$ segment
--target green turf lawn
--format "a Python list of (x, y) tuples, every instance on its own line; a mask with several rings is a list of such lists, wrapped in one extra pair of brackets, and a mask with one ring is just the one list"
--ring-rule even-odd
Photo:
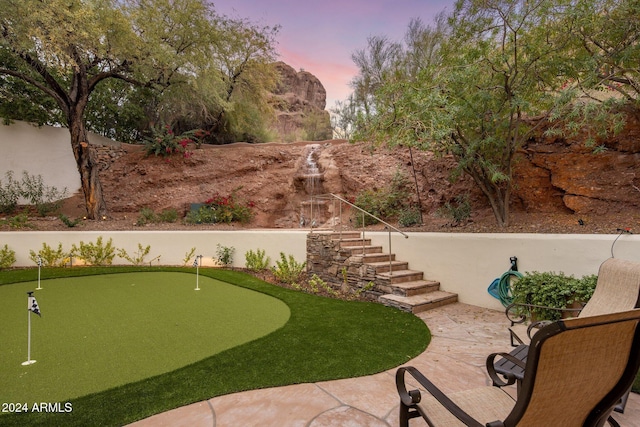
[[(194, 292), (195, 277), (192, 273), (187, 280), (185, 298), (207, 298), (208, 287), (221, 286), (218, 280), (235, 286), (247, 297), (262, 301), (254, 292), (278, 299), (288, 307), (288, 322), (269, 334), (222, 350), (216, 347), (202, 359), (165, 373), (138, 380), (133, 378), (126, 384), (69, 399), (73, 412), (0, 414), (0, 426), (73, 426), (106, 425), (120, 426), (170, 409), (229, 393), (253, 389), (368, 375), (390, 369), (402, 364), (424, 351), (430, 340), (430, 333), (423, 321), (413, 315), (375, 303), (351, 302), (325, 298), (275, 286), (241, 272), (216, 269), (200, 269), (200, 283), (203, 290)], [(82, 268), (43, 269), (43, 278), (64, 278), (81, 276), (79, 283), (91, 300), (121, 312), (115, 323), (130, 324), (138, 305), (124, 302), (120, 305), (107, 301), (96, 301), (94, 286), (89, 284), (89, 275), (101, 274), (107, 284), (116, 281), (119, 277), (106, 274), (138, 271), (167, 273), (172, 272), (194, 272), (189, 268), (141, 267)], [(50, 296), (55, 290), (52, 280), (43, 280), (43, 290), (35, 293), (44, 317), (32, 319), (34, 332), (53, 316)], [(13, 287), (12, 283), (34, 279), (34, 270), (8, 270), (0, 273), (0, 291)], [(26, 334), (26, 290), (31, 290), (32, 285), (23, 285), (16, 300), (19, 305), (16, 322), (23, 332), (11, 332), (24, 342)], [(32, 357), (38, 362), (30, 367), (37, 369), (45, 364), (43, 337), (35, 338)], [(165, 294), (172, 310), (182, 310), (190, 316), (194, 311), (181, 306), (190, 304), (188, 299), (181, 300)], [(159, 352), (179, 353), (186, 350), (184, 344), (156, 346)], [(119, 375), (118, 371), (131, 371), (128, 367), (112, 363), (108, 375)], [(26, 359), (26, 349), (23, 345), (12, 358), (19, 364)], [(216, 302), (211, 300), (199, 307), (205, 316)], [(122, 285), (135, 288), (143, 283), (136, 279)], [(4, 313), (7, 302), (2, 294), (0, 298), (0, 310)], [(101, 317), (92, 312), (86, 314), (84, 320)], [(117, 335), (115, 326), (95, 326), (107, 329)], [(62, 324), (61, 340), (69, 339)], [(86, 353), (83, 359), (104, 356)], [(110, 357), (114, 351), (96, 350)], [(158, 293), (153, 282), (148, 293)], [(116, 337), (110, 338), (112, 345), (120, 345)], [(177, 328), (175, 320), (164, 328)], [(0, 371), (7, 365), (3, 355)], [(225, 325), (220, 321), (215, 327), (224, 329)], [(57, 402), (47, 395), (45, 402)], [(85, 335), (78, 334), (76, 339), (83, 340)], [(216, 280), (204, 283), (205, 277)], [(252, 309), (246, 316), (255, 316)], [(225, 307), (229, 313), (236, 309)], [(0, 327), (4, 336), (4, 323)]]
[(199, 277), (199, 291), (194, 290), (196, 283), (194, 275), (180, 272), (139, 272), (46, 280), (43, 289), (34, 292), (44, 317), (32, 316), (32, 358), (37, 361), (34, 365), (22, 366), (27, 357), (27, 290), (34, 290), (37, 283), (29, 282), (0, 287), (0, 300), (4, 309), (0, 312), (0, 365), (0, 402), (34, 402), (63, 401), (171, 371), (220, 352), (266, 335), (283, 326), (289, 318), (289, 309), (281, 300), (207, 277)]

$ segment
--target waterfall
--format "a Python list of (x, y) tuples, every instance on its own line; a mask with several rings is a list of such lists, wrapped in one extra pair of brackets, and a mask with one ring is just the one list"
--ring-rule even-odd
[(321, 193), (322, 188), (321, 187), (322, 175), (316, 160), (320, 146), (319, 144), (313, 144), (308, 147), (308, 152), (305, 161), (303, 175), (305, 181), (304, 186), (306, 192), (310, 197)]
[(326, 220), (326, 201), (322, 200), (313, 200), (313, 197), (324, 193), (323, 182), (324, 176), (318, 164), (318, 158), (321, 148), (321, 144), (311, 144), (306, 146), (302, 156), (301, 162), (298, 167), (298, 171), (296, 175), (296, 188), (300, 193), (303, 199), (301, 202), (300, 223), (301, 227), (305, 226), (316, 227)]

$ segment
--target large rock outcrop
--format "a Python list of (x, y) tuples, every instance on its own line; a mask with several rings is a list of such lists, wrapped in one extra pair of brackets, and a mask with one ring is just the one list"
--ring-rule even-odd
[(278, 140), (285, 142), (304, 140), (317, 141), (331, 139), (332, 135), (329, 113), (325, 110), (326, 104), (326, 90), (318, 78), (306, 71), (297, 71), (283, 62), (278, 62), (273, 65), (280, 76), (280, 81), (272, 97), (272, 104), (276, 112), (276, 120), (272, 129), (278, 136)]
[(629, 112), (626, 126), (620, 133), (596, 142), (603, 146), (604, 150), (597, 152), (585, 145), (586, 135), (579, 134), (572, 138), (547, 138), (537, 137), (528, 143), (518, 157), (515, 179), (516, 186), (514, 201), (519, 202), (524, 210), (531, 212), (544, 212), (565, 211), (583, 214), (597, 214), (616, 213), (635, 205), (640, 212), (640, 118), (637, 112)]

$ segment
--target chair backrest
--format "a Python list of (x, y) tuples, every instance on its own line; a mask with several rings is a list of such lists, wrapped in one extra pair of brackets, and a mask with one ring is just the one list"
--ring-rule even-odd
[(544, 327), (533, 337), (529, 350), (525, 373), (515, 406), (510, 414), (504, 421), (504, 426), (533, 427), (557, 425), (565, 427), (580, 426), (601, 426), (621, 396), (625, 394), (634, 380), (640, 366), (640, 309), (605, 315), (560, 320)]
[(580, 313), (579, 317), (591, 316), (610, 313), (625, 311), (640, 307), (640, 263), (614, 258), (610, 258), (601, 264), (598, 274), (597, 283), (593, 295)]

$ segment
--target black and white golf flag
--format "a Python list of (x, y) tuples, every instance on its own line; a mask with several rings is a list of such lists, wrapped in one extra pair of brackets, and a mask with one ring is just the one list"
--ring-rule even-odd
[(34, 297), (30, 291), (28, 298), (28, 310), (40, 316), (41, 316), (40, 310), (36, 299), (35, 296)]

